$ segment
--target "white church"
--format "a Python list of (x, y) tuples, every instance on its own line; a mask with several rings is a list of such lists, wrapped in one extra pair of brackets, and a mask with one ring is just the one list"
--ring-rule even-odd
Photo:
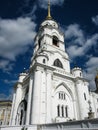
[[(48, 15), (46, 19), (41, 23), (39, 30), (35, 38), (34, 52), (32, 58), (31, 57), (31, 62), (29, 70), (27, 73), (21, 73), (18, 81), (15, 85), (15, 94), (14, 92), (12, 107), (10, 123), (11, 126), (41, 124), (58, 123), (71, 121), (84, 120), (94, 118), (98, 118), (98, 87), (96, 91), (97, 92), (90, 92), (89, 89), (89, 82), (83, 76), (82, 69), (78, 67), (76, 67), (71, 70), (69, 57), (66, 51), (63, 32), (59, 29), (59, 25), (56, 21), (52, 19), (50, 12), (50, 3), (48, 3)], [(96, 76), (96, 80), (98, 84), (98, 76)]]

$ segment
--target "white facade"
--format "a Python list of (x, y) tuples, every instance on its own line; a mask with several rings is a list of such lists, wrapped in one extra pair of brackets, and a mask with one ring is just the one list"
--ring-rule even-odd
[(51, 19), (48, 19), (43, 22), (42, 23), (39, 29), (39, 31), (35, 39), (34, 53), (31, 59), (31, 64), (28, 73), (21, 73), (19, 79), (15, 87), (15, 91), (13, 101), (12, 111), (11, 116), (10, 125), (22, 125), (27, 124), (25, 125), (38, 124), (43, 124), (50, 123), (63, 122), (71, 120), (81, 120), (86, 119), (88, 118), (89, 106), (90, 108), (88, 101), (92, 100), (91, 101), (91, 104), (92, 110), (94, 113), (94, 117), (98, 119), (98, 94), (92, 93), (88, 90), (89, 84), (87, 80), (83, 78), (82, 70), (81, 69), (77, 67), (71, 70), (70, 67), (69, 57), (66, 51), (65, 45), (64, 42), (64, 34), (59, 30), (59, 26), (58, 25), (55, 21)]

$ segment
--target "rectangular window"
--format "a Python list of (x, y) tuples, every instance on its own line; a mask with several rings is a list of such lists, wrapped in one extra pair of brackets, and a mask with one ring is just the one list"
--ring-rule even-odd
[(61, 107), (62, 113), (62, 117), (64, 117), (64, 106)]
[(59, 92), (59, 100), (61, 96), (61, 95)]
[(64, 93), (64, 101), (66, 99), (66, 95)]
[(84, 98), (86, 101), (86, 94), (84, 92)]
[(57, 109), (57, 116), (60, 117), (60, 106), (58, 104)]
[(68, 105), (67, 107), (66, 105), (65, 110), (66, 117), (68, 117)]
[(63, 93), (61, 93), (61, 99), (63, 99)]

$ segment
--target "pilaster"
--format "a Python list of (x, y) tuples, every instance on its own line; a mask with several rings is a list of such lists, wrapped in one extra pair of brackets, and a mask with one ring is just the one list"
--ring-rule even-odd
[(29, 91), (28, 96), (27, 107), (26, 120), (26, 125), (29, 125), (30, 121), (31, 111), (30, 113), (31, 107), (31, 100), (32, 94), (33, 80), (33, 75), (30, 76), (29, 87)]
[(11, 115), (9, 125), (12, 125), (13, 117), (14, 113), (14, 109), (15, 105), (16, 94), (14, 92), (13, 96), (13, 100), (12, 104)]
[(39, 114), (40, 116), (40, 94), (41, 80), (41, 71), (40, 70), (36, 70), (34, 73), (34, 85), (33, 89), (32, 102), (31, 118), (31, 124), (37, 124), (40, 122), (39, 118), (40, 120)]
[(21, 101), (22, 95), (22, 85), (19, 83), (17, 86), (16, 94), (15, 103), (13, 111), (12, 120), (12, 125), (15, 125), (15, 123), (17, 112), (18, 106)]
[(52, 108), (51, 104), (52, 102), (51, 97), (52, 83), (52, 73), (48, 71), (47, 70), (46, 77), (47, 80), (46, 85), (46, 90), (47, 88), (46, 93), (47, 94), (46, 97), (47, 97), (46, 100), (47, 105), (46, 114), (46, 123), (50, 123), (51, 122), (52, 112), (51, 108)]

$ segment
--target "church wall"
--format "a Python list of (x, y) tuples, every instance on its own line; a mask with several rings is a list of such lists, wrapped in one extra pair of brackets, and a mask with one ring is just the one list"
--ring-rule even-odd
[(84, 119), (88, 118), (89, 106), (88, 102), (89, 100), (89, 94), (88, 87), (88, 83), (84, 82), (81, 80), (77, 80), (76, 85), (77, 96), (79, 111), (79, 119)]

